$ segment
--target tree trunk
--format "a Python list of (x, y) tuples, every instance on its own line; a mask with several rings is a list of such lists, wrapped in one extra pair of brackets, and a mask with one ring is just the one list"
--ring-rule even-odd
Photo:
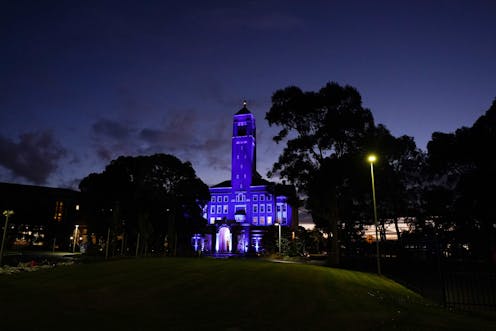
[(339, 266), (340, 262), (340, 254), (339, 231), (339, 221), (338, 212), (337, 199), (335, 191), (332, 191), (330, 199), (330, 209), (329, 214), (330, 232), (331, 232), (328, 238), (330, 245), (328, 245), (329, 263), (332, 266)]

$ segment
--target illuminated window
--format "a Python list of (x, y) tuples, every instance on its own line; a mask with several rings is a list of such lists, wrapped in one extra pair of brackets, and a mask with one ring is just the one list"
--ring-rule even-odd
[(210, 224), (214, 224), (215, 222), (215, 217), (210, 217)]
[(239, 159), (239, 154), (237, 154), (236, 157), (236, 159), (240, 160)]
[(221, 214), (222, 212), (222, 206), (218, 205), (217, 208), (216, 212), (217, 210), (217, 214)]
[(267, 216), (267, 225), (271, 225), (272, 223), (272, 216)]
[(265, 206), (264, 205), (260, 205), (260, 213), (264, 213), (265, 211)]
[(254, 216), (256, 217), (253, 217), (253, 223), (254, 225), (258, 225), (258, 217)]
[(266, 209), (267, 213), (272, 213), (272, 205), (268, 204), (267, 205)]
[(215, 196), (212, 196), (211, 198), (211, 202), (215, 202), (216, 200)]
[(265, 217), (264, 216), (260, 216), (259, 223), (259, 225), (265, 225)]
[(210, 210), (210, 214), (214, 214), (215, 212), (215, 205), (211, 205)]
[(56, 201), (55, 206), (55, 211), (53, 219), (57, 222), (61, 222), (62, 221), (63, 213), (63, 209), (64, 205), (62, 201)]
[(257, 205), (253, 205), (253, 213), (258, 213), (258, 206)]
[(227, 214), (228, 212), (228, 205), (224, 205), (223, 208), (223, 214)]

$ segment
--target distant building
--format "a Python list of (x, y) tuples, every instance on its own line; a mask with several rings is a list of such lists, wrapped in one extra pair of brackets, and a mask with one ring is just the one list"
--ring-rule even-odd
[(245, 101), (243, 108), (234, 115), (233, 124), (231, 166), (231, 179), (210, 187), (211, 200), (205, 208), (204, 217), (209, 225), (209, 234), (193, 236), (193, 245), (195, 250), (216, 253), (245, 253), (251, 250), (255, 252), (261, 252), (263, 248), (262, 237), (267, 228), (279, 224), (284, 227), (296, 228), (298, 224), (298, 216), (297, 209), (292, 204), (291, 198), (296, 196), (294, 186), (278, 184), (264, 180), (256, 170), (256, 128), (254, 115), (247, 109)]
[[(68, 233), (73, 233), (75, 224), (80, 220), (79, 211), (80, 192), (64, 189), (6, 183), (0, 183), (0, 211), (13, 210), (14, 214), (9, 219), (6, 248), (38, 248), (51, 249), (55, 247), (67, 249), (71, 244), (71, 239)], [(1, 223), (3, 230), (4, 219)], [(79, 232), (75, 235), (79, 238)]]

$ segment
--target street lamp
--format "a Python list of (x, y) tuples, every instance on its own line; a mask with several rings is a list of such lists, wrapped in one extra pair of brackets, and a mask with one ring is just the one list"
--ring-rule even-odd
[(277, 222), (273, 223), (277, 226), (278, 226), (278, 247), (279, 255), (281, 255), (281, 225), (278, 220)]
[(75, 248), (78, 235), (78, 229), (79, 225), (75, 225), (74, 233), (73, 238), (73, 253), (75, 253)]
[(9, 216), (13, 215), (15, 211), (11, 210), (4, 210), (3, 213), (6, 219), (5, 218), (5, 223), (4, 228), (2, 241), (0, 251), (0, 266), (2, 265), (3, 253), (4, 246), (5, 242), (6, 235), (8, 224)]
[(377, 158), (375, 154), (370, 154), (367, 159), (370, 164), (371, 174), (372, 192), (373, 204), (374, 222), (375, 226), (376, 242), (376, 252), (377, 268), (377, 272), (380, 276), (381, 274), (380, 254), (379, 243), (378, 225), (377, 214), (376, 200), (375, 189), (374, 173), (373, 166), (374, 162), (376, 162)]

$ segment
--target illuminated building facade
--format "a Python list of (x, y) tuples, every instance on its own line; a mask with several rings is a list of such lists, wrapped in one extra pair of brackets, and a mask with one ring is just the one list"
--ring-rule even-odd
[(292, 206), (288, 200), (290, 196), (295, 196), (295, 189), (291, 186), (272, 183), (262, 178), (256, 171), (256, 129), (255, 116), (247, 109), (245, 101), (243, 108), (234, 115), (233, 122), (231, 166), (231, 179), (210, 187), (211, 200), (204, 209), (204, 217), (208, 222), (210, 231), (205, 235), (197, 235), (193, 237), (194, 249), (214, 253), (246, 253), (250, 251), (258, 253), (263, 251), (262, 237), (268, 227), (278, 224), (284, 227), (297, 228), (297, 209)]

